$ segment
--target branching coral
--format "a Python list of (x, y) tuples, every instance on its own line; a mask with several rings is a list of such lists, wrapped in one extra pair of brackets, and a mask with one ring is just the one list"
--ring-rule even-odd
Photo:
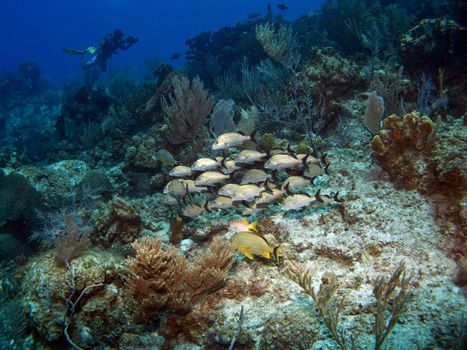
[(196, 136), (198, 132), (205, 122), (214, 105), (214, 100), (204, 88), (202, 81), (198, 78), (194, 78), (190, 85), (189, 79), (175, 76), (172, 81), (174, 89), (174, 94), (169, 96), (170, 106), (166, 98), (162, 96), (161, 105), (166, 117), (166, 122), (168, 126), (168, 130), (166, 134), (167, 141), (174, 145), (178, 145), (191, 142)]
[(65, 228), (65, 232), (56, 240), (55, 245), (56, 255), (55, 257), (58, 264), (68, 266), (71, 261), (72, 260), (82, 255), (86, 249), (90, 246), (91, 243), (89, 237), (92, 232), (86, 229), (82, 232), (81, 232), (80, 228), (73, 218), (73, 214), (68, 214), (64, 216)]
[(269, 22), (264, 23), (256, 26), (256, 37), (262, 46), (265, 52), (274, 60), (282, 64), (293, 71), (296, 69), (300, 60), (300, 54), (298, 48), (298, 41), (290, 26), (281, 25), (277, 31), (274, 28), (273, 24)]
[(140, 322), (149, 321), (161, 312), (170, 310), (174, 312), (183, 314), (188, 312), (197, 304), (201, 302), (210, 294), (223, 286), (233, 262), (232, 256), (233, 250), (230, 244), (217, 239), (213, 241), (208, 250), (195, 257), (191, 263), (182, 255), (177, 252), (175, 248), (171, 247), (167, 250), (162, 249), (162, 242), (160, 238), (154, 238), (144, 237), (132, 245), (136, 252), (136, 257), (127, 259), (128, 268), (131, 274), (127, 281), (130, 295), (128, 307), (134, 312), (136, 320)]
[(312, 285), (312, 279), (315, 272), (315, 268), (304, 268), (292, 262), (288, 261), (284, 272), (286, 276), (301, 286), (308, 295), (310, 295), (315, 303), (317, 311), (320, 316), (324, 321), (332, 336), (341, 349), (347, 349), (347, 341), (344, 332), (338, 328), (339, 319), (339, 315), (342, 308), (342, 302), (336, 304), (335, 297), (335, 293), (337, 289), (337, 280), (335, 276), (330, 275), (324, 278), (317, 293)]
[[(405, 270), (405, 265), (401, 263), (387, 282), (382, 278), (380, 278), (376, 281), (373, 292), (377, 302), (376, 308), (375, 333), (375, 350), (381, 349), (385, 340), (396, 324), (399, 318), (406, 310), (409, 293), (409, 283), (413, 276), (407, 276)], [(392, 306), (389, 322), (386, 323), (385, 318), (385, 313), (390, 303)], [(396, 296), (396, 290), (399, 286), (399, 291)]]
[[(318, 294), (312, 285), (312, 279), (315, 272), (314, 268), (305, 268), (297, 264), (288, 261), (284, 271), (285, 275), (301, 286), (307, 294), (311, 296), (316, 306), (316, 310), (325, 323), (334, 340), (342, 350), (351, 349), (355, 349), (356, 346), (352, 338), (346, 338), (344, 329), (339, 329), (339, 316), (343, 306), (343, 302), (336, 303), (335, 298), (335, 294), (338, 286), (336, 277), (331, 275), (325, 275), (322, 279)], [(396, 325), (399, 318), (406, 310), (409, 293), (409, 285), (413, 275), (407, 276), (404, 263), (401, 263), (388, 280), (380, 278), (375, 282), (373, 293), (376, 300), (375, 325), (374, 327), (375, 343), (375, 350), (381, 349), (387, 337)], [(386, 323), (385, 319), (385, 314), (390, 304), (391, 305), (390, 320)]]

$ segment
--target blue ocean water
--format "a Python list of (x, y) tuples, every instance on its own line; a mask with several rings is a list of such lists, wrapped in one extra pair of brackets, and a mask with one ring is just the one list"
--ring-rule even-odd
[[(1, 0), (0, 5), (0, 41), (3, 53), (0, 58), (0, 70), (13, 70), (20, 61), (33, 60), (39, 64), (44, 75), (55, 81), (62, 83), (79, 72), (79, 57), (69, 57), (61, 52), (61, 48), (68, 47), (80, 49), (92, 45), (97, 46), (102, 38), (107, 34), (118, 28), (126, 34), (138, 37), (140, 41), (131, 50), (113, 58), (111, 64), (113, 68), (120, 68), (126, 65), (141, 63), (144, 59), (156, 57), (168, 61), (173, 53), (185, 51), (185, 40), (203, 31), (214, 30), (227, 25), (233, 25), (245, 19), (250, 13), (259, 12), (265, 15), (268, 3), (272, 5), (275, 12), (281, 12), (274, 7), (275, 3), (265, 0), (241, 0), (229, 1), (207, 0), (200, 1), (190, 0), (173, 1), (155, 0), (104, 0), (100, 1), (84, 0), (69, 1), (53, 0)], [(287, 2), (289, 9), (283, 12), (284, 18), (293, 19), (317, 8), (323, 1), (319, 0), (309, 1), (296, 0)]]

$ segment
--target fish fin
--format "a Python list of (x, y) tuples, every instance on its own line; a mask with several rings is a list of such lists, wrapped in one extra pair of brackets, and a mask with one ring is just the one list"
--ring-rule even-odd
[(323, 154), (320, 158), (321, 162), (326, 166), (330, 165), (329, 164), (329, 163), (326, 158), (327, 156), (327, 154)]
[(286, 194), (291, 195), (292, 193), (290, 189), (290, 182), (288, 182), (284, 187), (285, 192), (286, 190)]
[(253, 131), (250, 135), (250, 140), (255, 143), (256, 143), (256, 139), (255, 141), (256, 135), (258, 130), (257, 129)]
[(269, 260), (270, 258), (270, 253), (268, 252), (264, 252), (262, 255), (263, 257)]
[(249, 203), (245, 200), (241, 201), (242, 204), (249, 209), (254, 209), (254, 207), (252, 207), (250, 203)]
[(308, 159), (311, 155), (307, 154), (309, 155), (306, 155), (306, 156), (302, 158), (302, 163), (305, 168), (307, 167), (307, 163)]
[(277, 145), (276, 146), (272, 146), (270, 149), (270, 151), (276, 150), (280, 150), (280, 151), (284, 152), (283, 148)]
[(277, 174), (277, 170), (273, 170), (271, 173), (271, 178), (275, 181), (279, 182), (279, 179)]
[(210, 202), (206, 201), (203, 207), (208, 213), (212, 213), (212, 209), (209, 207), (209, 203)]
[(236, 250), (244, 255), (251, 260), (255, 259), (254, 258), (252, 254), (249, 250), (249, 247), (244, 245), (239, 245), (241, 246), (237, 246)]
[(245, 133), (243, 131), (239, 130), (238, 129), (237, 133), (243, 136), (245, 136)]
[(336, 202), (341, 203), (342, 203), (342, 199), (338, 197), (339, 193), (339, 191), (337, 191), (334, 196), (335, 197), (333, 197)]
[(250, 224), (248, 220), (244, 218), (240, 220), (242, 221), (242, 223), (249, 225)]
[(273, 192), (269, 185), (269, 178), (267, 178), (264, 182), (265, 191), (263, 192), (266, 192), (270, 194), (273, 194)]
[(274, 247), (273, 252), (274, 259), (277, 265), (279, 265), (279, 255), (281, 248), (280, 244), (279, 246)]
[(329, 175), (329, 173), (328, 169), (330, 164), (329, 163), (324, 165), (326, 166), (323, 168), (323, 172), (327, 175)]
[(258, 231), (257, 228), (257, 221), (255, 221), (250, 224), (250, 229), (256, 232)]
[(315, 197), (318, 202), (322, 202), (323, 204), (324, 200), (321, 197), (320, 191), (322, 190), (320, 189), (318, 189), (315, 195)]
[(248, 258), (251, 260), (254, 260), (254, 257), (253, 256), (250, 252), (246, 251), (241, 252)]
[(315, 176), (314, 176), (310, 179), (310, 183), (312, 186), (316, 186), (314, 182), (317, 178), (316, 174)]
[(287, 149), (287, 150), (292, 157), (297, 158), (292, 149), (291, 148), (290, 142), (289, 144), (288, 142)]

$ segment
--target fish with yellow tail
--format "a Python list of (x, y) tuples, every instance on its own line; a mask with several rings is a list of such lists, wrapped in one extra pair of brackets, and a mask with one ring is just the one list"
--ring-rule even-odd
[(257, 223), (256, 221), (251, 223), (246, 219), (234, 219), (230, 221), (229, 226), (229, 231), (236, 232), (234, 233), (243, 232), (257, 231)]
[(264, 257), (265, 259), (272, 260), (278, 265), (279, 263), (279, 258), (280, 246), (273, 247), (269, 243), (264, 237), (256, 233), (250, 232), (238, 232), (230, 239), (236, 251), (243, 254), (249, 259), (253, 260), (255, 255), (258, 256)]

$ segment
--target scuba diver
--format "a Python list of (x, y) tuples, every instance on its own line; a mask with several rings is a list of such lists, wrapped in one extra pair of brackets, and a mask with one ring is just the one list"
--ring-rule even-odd
[(107, 35), (102, 39), (97, 49), (91, 46), (83, 50), (64, 48), (63, 52), (71, 54), (77, 54), (82, 56), (82, 68), (85, 69), (95, 66), (99, 67), (103, 71), (105, 71), (107, 67), (107, 62), (113, 54), (116, 54), (118, 49), (125, 51), (138, 41), (138, 38), (131, 36), (124, 36), (123, 32), (119, 29), (115, 29), (114, 32)]

